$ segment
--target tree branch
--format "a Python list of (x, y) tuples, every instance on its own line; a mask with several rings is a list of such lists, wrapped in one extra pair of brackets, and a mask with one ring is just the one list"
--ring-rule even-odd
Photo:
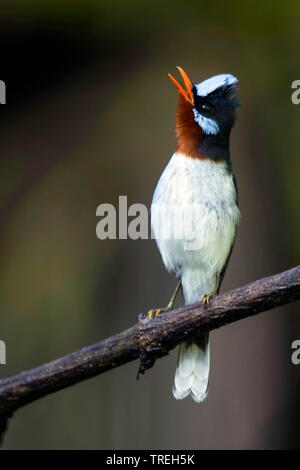
[(230, 323), (294, 301), (300, 299), (300, 265), (289, 270), (257, 281), (219, 296), (212, 299), (209, 305), (195, 304), (168, 312), (150, 322), (139, 322), (129, 329), (98, 343), (82, 349), (47, 364), (0, 381), (0, 433), (6, 429), (7, 419), (19, 408), (33, 401), (119, 366), (134, 360), (140, 358), (140, 374), (152, 366), (156, 359), (165, 355), (177, 345), (188, 337), (203, 331), (209, 331)]

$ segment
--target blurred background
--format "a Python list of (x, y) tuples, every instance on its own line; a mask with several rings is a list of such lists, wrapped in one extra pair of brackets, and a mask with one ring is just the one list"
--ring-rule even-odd
[[(0, 338), (7, 344), (7, 365), (0, 366), (0, 378), (34, 367), (114, 334), (132, 325), (138, 313), (166, 303), (175, 286), (175, 278), (166, 273), (153, 240), (100, 241), (96, 236), (96, 207), (103, 202), (117, 204), (119, 195), (127, 195), (129, 204), (140, 202), (149, 206), (156, 182), (175, 148), (174, 129), (177, 93), (166, 74), (180, 64), (196, 83), (216, 73), (232, 73), (240, 79), (240, 97), (243, 104), (231, 138), (231, 153), (239, 188), (242, 219), (233, 253), (221, 292), (289, 268), (298, 263), (300, 227), (299, 215), (300, 127), (300, 108), (291, 102), (291, 82), (299, 78), (300, 2), (227, 1), (151, 2), (140, 1), (44, 0), (1, 4), (1, 78), (7, 85), (7, 104), (0, 109), (0, 207), (1, 215), (0, 252)], [(208, 449), (300, 448), (300, 368), (291, 364), (291, 342), (300, 338), (299, 306), (294, 304), (230, 325), (212, 333), (212, 348), (210, 392), (204, 404), (196, 405), (192, 400), (174, 401), (171, 391), (178, 350), (161, 360), (137, 382), (137, 361), (45, 398), (18, 411), (11, 423), (3, 445), (5, 449)]]

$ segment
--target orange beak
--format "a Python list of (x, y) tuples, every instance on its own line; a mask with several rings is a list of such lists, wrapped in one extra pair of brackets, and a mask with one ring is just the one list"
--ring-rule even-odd
[(189, 78), (185, 72), (181, 67), (177, 66), (177, 68), (179, 71), (183, 80), (186, 90), (185, 90), (170, 73), (168, 75), (171, 80), (178, 89), (179, 91), (188, 102), (192, 105), (194, 105), (194, 99), (192, 91), (193, 85)]

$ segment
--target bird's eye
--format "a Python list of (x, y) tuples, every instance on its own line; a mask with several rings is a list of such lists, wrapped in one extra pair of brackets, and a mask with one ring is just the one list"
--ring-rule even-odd
[(212, 108), (212, 106), (208, 104), (204, 103), (205, 104), (201, 104), (200, 109), (200, 111), (204, 114), (209, 114), (211, 112)]

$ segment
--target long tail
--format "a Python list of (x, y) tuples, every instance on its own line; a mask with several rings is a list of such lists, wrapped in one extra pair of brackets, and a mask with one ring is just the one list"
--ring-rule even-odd
[(207, 395), (208, 391), (210, 360), (210, 353), (209, 334), (205, 332), (204, 334), (187, 343), (188, 342), (181, 343), (179, 353), (173, 390), (173, 394), (176, 399), (182, 399), (190, 395), (198, 403), (204, 401)]

